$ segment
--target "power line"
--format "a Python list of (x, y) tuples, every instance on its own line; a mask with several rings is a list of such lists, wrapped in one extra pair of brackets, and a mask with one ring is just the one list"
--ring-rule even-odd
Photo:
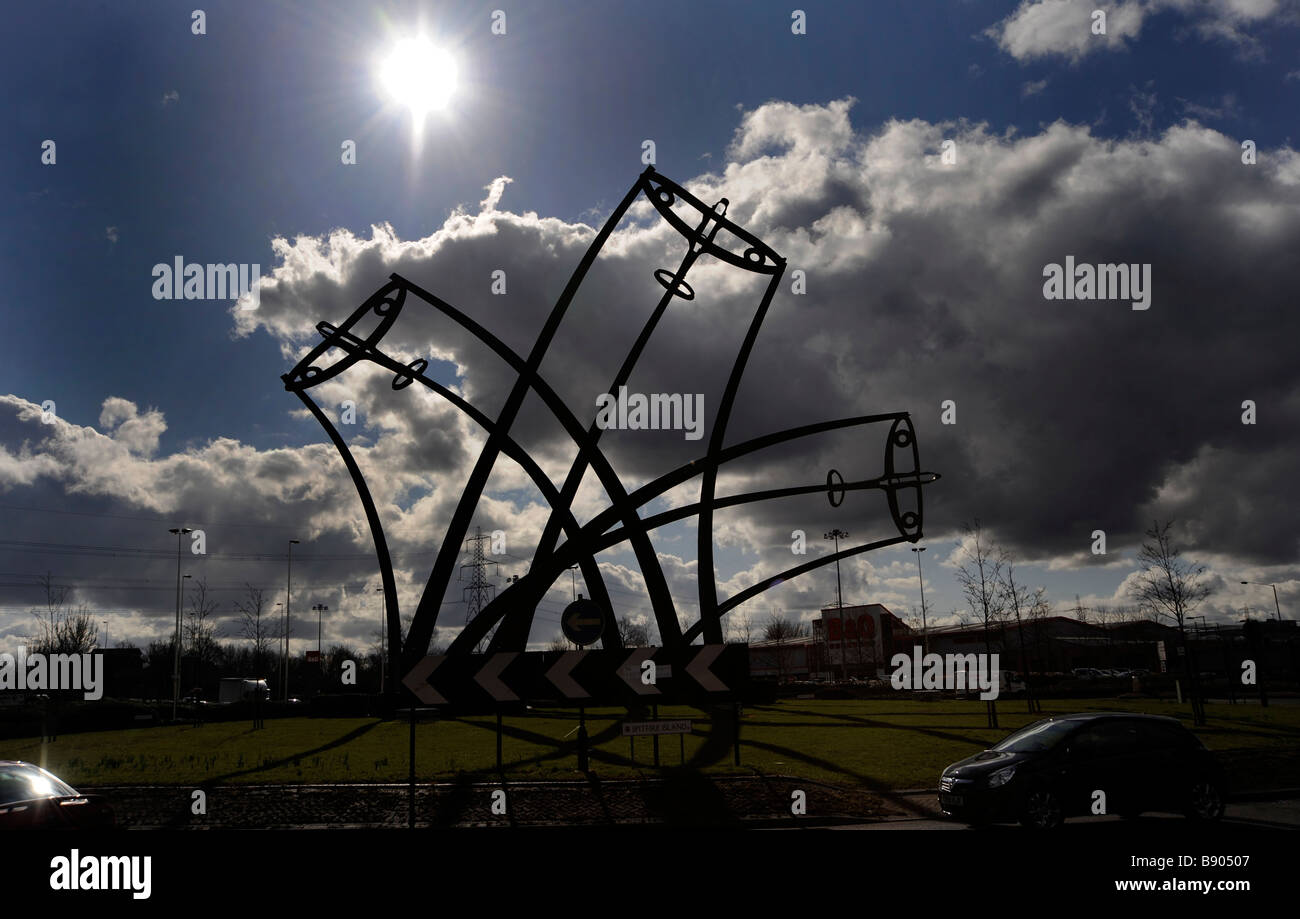
[[(175, 517), (150, 517), (138, 515), (129, 515), (75, 511), (0, 503), (0, 508), (30, 512), (99, 518), (174, 523)], [(298, 525), (235, 523), (187, 518), (193, 522), (229, 527), (254, 528), (301, 529)]]
[[(0, 550), (41, 554), (99, 556), (132, 556), (136, 557), (170, 559), (175, 555), (173, 550), (124, 546), (102, 546), (79, 544), (42, 542), (23, 540), (0, 540)], [(286, 557), (286, 553), (228, 553), (206, 552), (195, 558), (249, 561), (281, 561)], [(326, 553), (304, 554), (294, 557), (309, 561), (337, 561), (375, 559), (374, 553)], [(407, 558), (428, 553), (395, 553), (392, 558)]]

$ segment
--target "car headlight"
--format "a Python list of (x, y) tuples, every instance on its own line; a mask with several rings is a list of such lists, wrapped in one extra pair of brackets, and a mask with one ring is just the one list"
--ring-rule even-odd
[(1017, 767), (1013, 765), (1000, 770), (991, 774), (988, 779), (988, 787), (995, 788), (1004, 785), (1012, 779), (1016, 771)]

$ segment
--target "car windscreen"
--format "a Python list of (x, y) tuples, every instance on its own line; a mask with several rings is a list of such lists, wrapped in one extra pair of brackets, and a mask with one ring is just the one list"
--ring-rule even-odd
[(1040, 752), (1053, 748), (1066, 736), (1077, 728), (1077, 724), (1064, 721), (1040, 721), (1012, 734), (991, 748), (995, 751), (1015, 753)]
[(15, 765), (0, 766), (0, 805), (37, 798), (56, 796), (71, 796), (76, 794), (75, 790), (53, 777), (46, 774), (35, 768)]

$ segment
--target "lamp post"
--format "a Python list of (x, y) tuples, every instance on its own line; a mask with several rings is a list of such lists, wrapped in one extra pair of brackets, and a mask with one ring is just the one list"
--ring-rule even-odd
[(1275, 585), (1271, 584), (1264, 584), (1256, 582), (1241, 581), (1241, 585), (1266, 586), (1271, 587), (1273, 591), (1275, 602), (1275, 607), (1278, 621), (1281, 621), (1280, 606)]
[(924, 587), (921, 566), (921, 557), (920, 553), (925, 551), (927, 547), (913, 547), (910, 551), (916, 554), (918, 566), (918, 580), (920, 585), (921, 607), (923, 622), (923, 647), (924, 653), (928, 654), (928, 629), (926, 623), (926, 610), (924, 596)]
[(322, 625), (323, 612), (328, 610), (328, 605), (317, 604), (312, 607), (318, 614), (318, 662), (324, 671), (324, 666), (323, 659), (321, 655)]
[[(842, 589), (839, 560), (837, 556), (836, 561), (837, 587), (837, 600), (841, 630), (841, 666), (842, 680), (847, 683), (847, 655), (843, 614)], [(836, 528), (824, 534), (824, 539), (834, 540), (836, 553), (838, 556), (838, 540), (842, 538), (847, 539), (849, 534), (841, 529)]]
[(283, 698), (287, 701), (289, 697), (288, 690), (289, 648), (291, 624), (291, 570), (292, 546), (301, 542), (296, 539), (288, 539), (287, 566), (284, 641), (284, 651), (282, 660), (283, 678)]
[(177, 536), (177, 567), (176, 590), (176, 609), (174, 647), (173, 689), (173, 703), (172, 720), (176, 720), (179, 697), (180, 667), (181, 596), (181, 537), (193, 531), (190, 527), (169, 528), (169, 532)]

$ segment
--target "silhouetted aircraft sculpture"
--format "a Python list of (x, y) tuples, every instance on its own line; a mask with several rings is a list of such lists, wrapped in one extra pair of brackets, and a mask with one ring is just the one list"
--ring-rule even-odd
[[(282, 379), (287, 391), (295, 393), (318, 421), (339, 452), (362, 501), (379, 562), (393, 665), (389, 687), (427, 654), (445, 592), (456, 571), (460, 550), (491, 472), (501, 455), (518, 463), (552, 509), (528, 571), (507, 586), (468, 623), (448, 649), (448, 656), (469, 655), (491, 634), (488, 651), (520, 651), (525, 649), (538, 603), (571, 566), (579, 566), (592, 601), (612, 616), (614, 608), (595, 556), (615, 545), (630, 543), (645, 583), (664, 649), (682, 648), (701, 637), (707, 645), (723, 642), (722, 617), (743, 602), (795, 576), (858, 554), (922, 537), (922, 487), (940, 476), (921, 471), (915, 430), (906, 412), (857, 416), (804, 425), (724, 447), (729, 417), (746, 364), (787, 263), (764, 243), (726, 217), (727, 198), (709, 207), (652, 168), (646, 169), (604, 223), (560, 295), (528, 355), (517, 353), (468, 315), (397, 273), (340, 325), (318, 323), (322, 340)], [(611, 395), (624, 386), (671, 301), (695, 298), (686, 274), (705, 256), (769, 280), (728, 375), (703, 455), (628, 492), (599, 446), (602, 428), (569, 408), (538, 370), (587, 272), (616, 226), (641, 194), (688, 245), (676, 270), (660, 268), (652, 276), (665, 290), (608, 387)], [(402, 646), (399, 603), (387, 541), (372, 497), (348, 445), (308, 391), (362, 361), (367, 361), (393, 372), (392, 388), (399, 391), (417, 382), (440, 395), (480, 426), (487, 437), (458, 501)], [(898, 535), (849, 547), (797, 564), (721, 600), (718, 596), (713, 556), (714, 511), (766, 500), (825, 491), (832, 506), (839, 507), (848, 491), (882, 490)], [(422, 358), (405, 363), (381, 351), (381, 343), (409, 300), (416, 297), (465, 329), (513, 368), (518, 377), (495, 418), (425, 374), (429, 362)], [(763, 449), (836, 429), (884, 425), (882, 468), (877, 476), (849, 481), (833, 468), (822, 481), (720, 497), (715, 494), (719, 468)], [(683, 630), (649, 533), (660, 526), (696, 516), (700, 619)], [(537, 395), (574, 443), (574, 459), (562, 484), (558, 488), (511, 433), (527, 395)], [(586, 472), (592, 472), (610, 500), (607, 508), (582, 525), (573, 514), (573, 501)], [(702, 481), (699, 501), (643, 517), (639, 511), (671, 489), (697, 477)], [(600, 639), (606, 648), (622, 647), (617, 628), (607, 628)], [(324, 358), (334, 350), (342, 357), (324, 367)]]

